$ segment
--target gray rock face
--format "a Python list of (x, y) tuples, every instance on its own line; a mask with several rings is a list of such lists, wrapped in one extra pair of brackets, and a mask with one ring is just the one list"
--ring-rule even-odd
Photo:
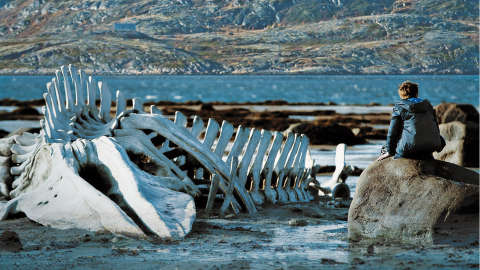
[(439, 124), (452, 122), (457, 121), (463, 122), (470, 121), (474, 122), (479, 123), (479, 113), (473, 105), (469, 104), (444, 103), (443, 103), (434, 107), (436, 111), (437, 116), (437, 120)]
[(435, 158), (441, 160), (453, 163), (461, 166), (470, 167), (479, 167), (479, 114), (477, 110), (473, 105), (469, 104), (443, 103), (434, 107), (437, 114), (437, 120), (439, 124), (440, 132), (446, 141), (446, 147), (439, 153), (434, 153)]
[(464, 123), (457, 121), (444, 124), (439, 124), (440, 133), (446, 141), (446, 147), (439, 153), (434, 153), (434, 158), (462, 166), (469, 167), (479, 167), (479, 124), (474, 122), (466, 122)]
[(349, 238), (353, 240), (372, 239), (392, 239), (418, 243), (432, 243), (433, 237), (434, 225), (448, 221), (451, 213), (458, 212), (478, 212), (479, 175), (475, 172), (450, 163), (436, 160), (423, 161), (408, 159), (390, 159), (372, 163), (362, 174), (358, 181), (356, 191), (349, 210), (348, 223), (348, 230)]

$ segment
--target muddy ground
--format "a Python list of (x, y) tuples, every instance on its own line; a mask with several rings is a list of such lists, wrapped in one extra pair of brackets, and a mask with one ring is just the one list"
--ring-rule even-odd
[(78, 229), (60, 230), (46, 227), (22, 217), (0, 222), (0, 232), (13, 231), (17, 233), (22, 245), (2, 245), (0, 255), (0, 268), (5, 269), (190, 269), (317, 269), (325, 268), (346, 269), (431, 269), (448, 268), (458, 269), (479, 268), (478, 215), (461, 215), (454, 227), (440, 227), (436, 229), (435, 244), (426, 246), (416, 245), (414, 246), (391, 242), (363, 243), (352, 243), (347, 241), (347, 217), (349, 201), (340, 201), (341, 208), (329, 208), (329, 198), (321, 197), (307, 203), (298, 203), (266, 205), (258, 209), (258, 213), (252, 214), (242, 213), (229, 216), (225, 219), (207, 218), (203, 210), (197, 209), (197, 217), (191, 232), (184, 240), (136, 239), (102, 232), (96, 233)]

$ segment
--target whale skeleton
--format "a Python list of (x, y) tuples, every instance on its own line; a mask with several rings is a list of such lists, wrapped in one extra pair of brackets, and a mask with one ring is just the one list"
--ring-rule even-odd
[[(23, 213), (29, 218), (39, 223), (57, 228), (80, 228), (93, 231), (106, 230), (117, 233), (142, 237), (153, 235), (164, 237), (181, 238), (189, 233), (196, 215), (195, 199), (207, 197), (206, 213), (210, 215), (215, 200), (223, 200), (218, 216), (224, 217), (230, 207), (236, 214), (241, 211), (256, 212), (256, 206), (266, 203), (306, 202), (314, 199), (308, 186), (319, 186), (315, 178), (320, 166), (315, 164), (308, 150), (309, 138), (304, 135), (289, 133), (285, 137), (280, 133), (239, 126), (235, 129), (231, 124), (225, 121), (220, 125), (213, 119), (209, 119), (206, 128), (202, 119), (195, 115), (191, 127), (187, 128), (188, 120), (182, 113), (176, 112), (174, 121), (169, 120), (158, 108), (152, 105), (149, 113), (145, 112), (143, 104), (137, 99), (132, 99), (132, 108), (127, 109), (127, 101), (121, 91), (116, 91), (116, 112), (111, 111), (111, 92), (105, 82), (98, 81), (70, 65), (61, 67), (47, 85), (43, 110), (44, 118), (40, 122), (42, 128), (39, 134), (24, 133), (0, 140), (0, 195), (6, 200), (0, 206), (0, 219), (5, 219), (18, 213)], [(101, 102), (99, 108), (95, 103), (98, 91)]]

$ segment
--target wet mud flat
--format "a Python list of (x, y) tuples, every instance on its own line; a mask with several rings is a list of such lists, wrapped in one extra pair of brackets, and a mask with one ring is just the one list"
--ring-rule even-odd
[[(76, 229), (60, 230), (47, 227), (31, 221), (24, 216), (0, 222), (0, 234), (10, 231), (17, 233), (20, 245), (5, 245), (4, 240), (0, 239), (0, 264), (2, 269), (18, 268), (23, 269), (221, 269), (319, 269), (325, 267), (337, 269), (436, 269), (443, 268), (466, 269), (479, 269), (478, 222), (479, 215), (459, 215), (456, 222), (435, 229), (435, 244), (427, 246), (403, 244), (391, 241), (355, 243), (347, 241), (347, 218), (349, 201), (332, 200), (327, 197), (319, 197), (310, 202), (269, 205), (264, 205), (254, 214), (243, 213), (228, 215), (226, 219), (208, 218), (203, 210), (197, 208), (197, 216), (192, 231), (183, 240), (150, 238), (146, 239), (137, 239), (107, 232), (93, 232)], [(451, 233), (452, 226), (456, 226), (456, 233)]]

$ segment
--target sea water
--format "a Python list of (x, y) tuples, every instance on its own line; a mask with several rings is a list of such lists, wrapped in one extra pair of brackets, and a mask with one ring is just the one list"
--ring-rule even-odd
[[(477, 107), (479, 103), (479, 76), (471, 75), (377, 75), (364, 76), (356, 75), (223, 75), (219, 76), (209, 75), (162, 75), (140, 76), (125, 76), (94, 76), (96, 80), (106, 82), (112, 92), (113, 101), (116, 90), (121, 90), (127, 99), (138, 98), (142, 101), (175, 101), (179, 102), (194, 101), (211, 102), (215, 101), (228, 102), (260, 102), (268, 100), (283, 100), (291, 103), (332, 102), (339, 104), (347, 104), (364, 105), (374, 103), (385, 105), (395, 103), (398, 99), (397, 89), (399, 84), (408, 80), (419, 84), (421, 98), (428, 98), (433, 105), (445, 102), (465, 103), (472, 104)], [(52, 79), (53, 75), (47, 76), (27, 76), (0, 76), (0, 99), (9, 98), (20, 100), (40, 99), (46, 91), (46, 84)]]

